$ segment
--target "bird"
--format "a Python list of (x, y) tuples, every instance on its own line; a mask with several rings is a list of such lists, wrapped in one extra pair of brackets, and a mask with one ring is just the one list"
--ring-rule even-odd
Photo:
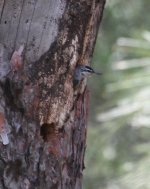
[(102, 75), (102, 73), (101, 72), (97, 72), (92, 69), (94, 68), (90, 68), (92, 67), (85, 65), (81, 65), (79, 63), (75, 69), (74, 76), (74, 85), (78, 84), (81, 80), (86, 78), (94, 74), (98, 75)]

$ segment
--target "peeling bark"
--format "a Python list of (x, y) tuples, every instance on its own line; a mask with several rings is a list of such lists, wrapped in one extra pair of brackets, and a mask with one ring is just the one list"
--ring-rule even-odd
[(94, 46), (99, 24), (102, 17), (102, 13), (104, 8), (105, 0), (80, 0), (76, 1), (70, 0), (0, 0), (0, 141), (0, 188), (17, 189), (82, 189), (82, 175), (84, 167), (84, 157), (86, 142), (86, 136), (88, 113), (89, 92), (86, 86), (86, 81), (82, 81), (75, 89), (73, 86), (73, 77), (75, 68), (77, 64), (82, 64), (89, 65), (91, 61)]

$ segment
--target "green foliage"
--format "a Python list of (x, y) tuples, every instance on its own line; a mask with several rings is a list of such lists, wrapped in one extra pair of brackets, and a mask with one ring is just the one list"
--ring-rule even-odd
[(84, 177), (84, 189), (133, 189), (150, 189), (150, 176), (149, 172), (150, 166), (150, 149), (149, 145), (150, 129), (150, 72), (150, 32), (148, 31), (149, 27), (149, 13), (150, 3), (146, 0), (128, 1), (110, 0), (107, 4), (104, 14), (103, 22), (98, 37), (93, 60), (93, 66), (95, 70), (103, 70), (103, 76), (100, 78), (95, 76), (88, 81), (91, 94), (91, 114), (88, 135), (86, 157)]

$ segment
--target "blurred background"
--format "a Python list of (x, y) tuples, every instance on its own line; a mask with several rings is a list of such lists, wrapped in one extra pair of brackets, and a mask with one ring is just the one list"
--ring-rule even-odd
[(94, 76), (87, 81), (91, 92), (90, 118), (88, 126), (87, 148), (86, 151), (84, 177), (84, 189), (150, 189), (150, 12), (150, 0), (128, 0), (124, 1), (118, 0), (107, 0), (103, 18), (97, 40), (92, 66), (97, 71), (103, 71), (103, 76)]

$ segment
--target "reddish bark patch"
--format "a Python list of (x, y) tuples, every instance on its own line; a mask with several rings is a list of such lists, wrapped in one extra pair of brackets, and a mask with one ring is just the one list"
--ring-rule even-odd
[(50, 124), (44, 123), (41, 127), (41, 133), (40, 131), (42, 138), (43, 136), (44, 141), (48, 143), (49, 148), (49, 152), (58, 157), (62, 156), (61, 155), (60, 142), (60, 136), (58, 132), (57, 133), (55, 125), (54, 123)]

